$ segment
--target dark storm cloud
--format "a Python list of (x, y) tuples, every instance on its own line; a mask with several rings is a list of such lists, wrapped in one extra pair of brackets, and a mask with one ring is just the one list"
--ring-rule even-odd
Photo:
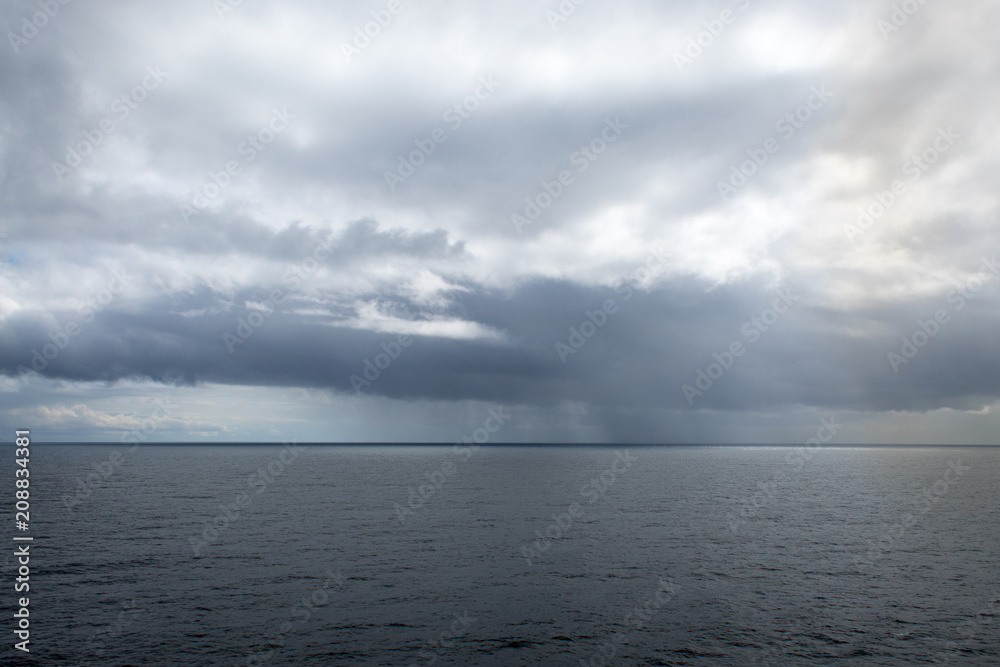
[[(689, 279), (652, 292), (637, 291), (625, 284), (615, 289), (588, 289), (559, 281), (533, 281), (509, 296), (479, 291), (460, 294), (450, 312), (506, 333), (505, 341), (459, 340), (417, 335), (392, 364), (362, 389), (365, 393), (410, 400), (477, 400), (543, 405), (572, 400), (613, 408), (686, 408), (682, 384), (705, 388), (694, 407), (742, 411), (806, 406), (836, 410), (926, 410), (944, 406), (973, 410), (1000, 396), (1000, 369), (995, 344), (997, 294), (986, 294), (957, 311), (953, 303), (929, 300), (882, 312), (844, 313), (816, 307), (794, 287), (775, 291), (749, 284), (720, 288), (706, 293), (704, 285)], [(205, 289), (199, 293), (103, 312), (41, 370), (46, 377), (83, 381), (178, 377), (184, 382), (314, 387), (352, 393), (351, 375), (364, 376), (365, 364), (399, 337), (344, 327), (349, 308), (323, 316), (276, 311), (230, 352), (222, 337), (253, 312)], [(0, 370), (15, 376), (19, 365), (30, 366), (33, 353), (60, 337), (38, 319), (25, 315), (9, 319), (0, 338)], [(887, 356), (943, 309), (950, 315), (918, 353), (894, 371)], [(608, 299), (616, 303), (603, 325), (576, 350), (572, 330), (580, 331)], [(698, 384), (698, 375), (719, 359), (730, 367), (708, 388)], [(401, 295), (379, 295), (400, 305), (399, 312), (419, 322), (421, 308)], [(789, 307), (769, 328), (767, 311), (784, 294)], [(837, 333), (859, 325), (875, 326), (880, 333), (861, 337)], [(735, 341), (742, 343), (744, 354), (724, 359)], [(264, 300), (266, 289), (241, 295)], [(180, 315), (192, 311), (210, 311), (197, 317)], [(564, 363), (555, 344), (564, 343)], [(282, 306), (294, 311), (296, 303), (289, 301)]]

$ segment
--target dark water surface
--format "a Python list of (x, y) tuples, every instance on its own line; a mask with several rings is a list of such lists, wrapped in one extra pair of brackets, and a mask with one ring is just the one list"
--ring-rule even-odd
[[(85, 665), (799, 665), (1000, 664), (1000, 448), (825, 448), (797, 456), (785, 447), (584, 448), (318, 447), (87, 447), (35, 444), (32, 461), (31, 658), (23, 659), (12, 648), (14, 623), (6, 620), (0, 664)], [(6, 582), (16, 575), (10, 548), (0, 557)], [(15, 596), (7, 582), (0, 604), (9, 620)], [(4, 480), (13, 480), (12, 451), (0, 463)], [(3, 519), (12, 526), (11, 503), (4, 502)]]

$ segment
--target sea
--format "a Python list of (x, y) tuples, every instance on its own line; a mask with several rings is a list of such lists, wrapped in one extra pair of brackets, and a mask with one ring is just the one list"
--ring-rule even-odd
[[(296, 665), (588, 665), (1000, 665), (1000, 449), (984, 447), (568, 446), (245, 445), (35, 445), (30, 462), (30, 523), (22, 532), (16, 528), (13, 503), (14, 455), (9, 449), (0, 462), (0, 512), (8, 528), (2, 564), (2, 665)], [(15, 599), (30, 597), (30, 653), (16, 649)], [(29, 593), (14, 593), (19, 564), (14, 550), (30, 543)]]

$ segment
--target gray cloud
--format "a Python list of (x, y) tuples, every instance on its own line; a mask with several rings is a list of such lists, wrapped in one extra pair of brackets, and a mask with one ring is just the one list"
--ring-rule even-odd
[[(350, 408), (354, 438), (402, 437), (385, 425), (385, 411), (405, 411), (415, 439), (439, 437), (439, 423), (464, 419), (469, 405), (502, 402), (522, 409), (520, 440), (797, 439), (795, 429), (821, 411), (853, 413), (858, 440), (914, 436), (914, 425), (960, 442), (985, 437), (997, 404), (996, 283), (988, 281), (960, 310), (953, 289), (967, 284), (1000, 244), (997, 226), (996, 52), (988, 35), (997, 9), (929, 3), (884, 37), (893, 2), (805, 6), (796, 2), (586, 3), (553, 30), (545, 14), (559, 3), (512, 2), (486, 8), (454, 2), (409, 3), (348, 63), (341, 48), (382, 4), (247, 3), (221, 17), (205, 2), (70, 3), (33, 35), (0, 48), (0, 363), (3, 420), (39, 419), (62, 434), (108, 438), (137, 395), (206, 396), (220, 412), (218, 432), (208, 428), (194, 401), (174, 423), (202, 433), (246, 433), (239, 399), (222, 399), (221, 386), (273, 404), (274, 410), (246, 421), (264, 428), (286, 419), (314, 438), (329, 411)], [(351, 377), (402, 334), (414, 342), (356, 397)], [(942, 308), (951, 317), (915, 356), (894, 366), (888, 357)], [(736, 16), (681, 72), (674, 57), (725, 8)], [(802, 297), (752, 342), (742, 328), (772, 305), (779, 285)], [(437, 131), (446, 136), (399, 187), (390, 190), (384, 176)], [(578, 351), (557, 349), (609, 298), (618, 308)], [(747, 349), (701, 395), (683, 392), (736, 341)], [(771, 138), (779, 147), (724, 199), (718, 188)], [(907, 186), (860, 235), (847, 230), (896, 180)], [(777, 124), (823, 86), (833, 93), (788, 135)], [(912, 163), (946, 127), (958, 137), (911, 181)], [(610, 118), (627, 127), (592, 160), (575, 161)], [(19, 374), (71, 322), (80, 328), (32, 377)], [(38, 5), (18, 0), (0, 20), (3, 31), (20, 35)], [(474, 94), (485, 76), (499, 84), (455, 125), (444, 114)], [(510, 217), (546, 196), (551, 199), (519, 234)], [(180, 210), (215, 179), (218, 192), (196, 216)], [(262, 133), (277, 108), (291, 117), (282, 131)], [(262, 322), (247, 339), (225, 339), (251, 317)], [(288, 407), (283, 391), (305, 390), (307, 407)], [(83, 156), (71, 173), (55, 173), (70, 150)], [(251, 136), (274, 139), (251, 154), (240, 149)], [(643, 273), (652, 245), (664, 262)], [(573, 183), (551, 190), (561, 171), (570, 171)], [(93, 134), (109, 118), (114, 130)], [(112, 292), (116, 274), (129, 279)]]

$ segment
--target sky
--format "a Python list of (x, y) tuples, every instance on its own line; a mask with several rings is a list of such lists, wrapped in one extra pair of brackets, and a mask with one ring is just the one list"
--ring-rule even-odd
[(445, 0), (352, 2), (221, 0), (137, 1), (14, 0), (3, 5), (0, 72), (0, 438), (27, 427), (38, 442), (281, 442), (760, 443), (997, 444), (1000, 385), (998, 225), (1000, 58), (993, 37), (1000, 6), (987, 0), (808, 3), (787, 0), (462, 2)]

